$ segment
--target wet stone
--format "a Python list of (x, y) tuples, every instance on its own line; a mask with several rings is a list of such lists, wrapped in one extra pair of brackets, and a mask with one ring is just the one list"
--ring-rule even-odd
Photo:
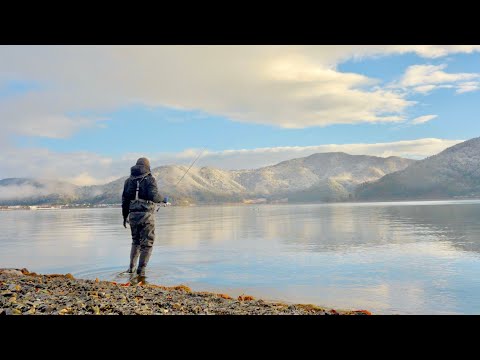
[(23, 274), (20, 270), (14, 269), (0, 269), (0, 274), (10, 275), (19, 276), (23, 276)]
[(60, 315), (83, 314), (134, 314), (143, 315), (152, 314), (159, 315), (182, 314), (212, 315), (217, 314), (313, 314), (318, 315), (335, 314), (330, 309), (320, 310), (302, 306), (272, 303), (259, 299), (245, 301), (231, 298), (224, 294), (225, 299), (218, 294), (203, 292), (196, 293), (184, 291), (183, 288), (162, 288), (148, 284), (124, 286), (101, 280), (97, 281), (68, 278), (61, 276), (15, 276), (0, 272), (0, 314), (23, 314), (27, 315), (38, 314), (56, 314)]

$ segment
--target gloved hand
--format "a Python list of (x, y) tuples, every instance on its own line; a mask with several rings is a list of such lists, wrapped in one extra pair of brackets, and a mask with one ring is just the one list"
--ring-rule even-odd
[(124, 228), (127, 228), (126, 223), (128, 222), (127, 218), (124, 218), (123, 224)]

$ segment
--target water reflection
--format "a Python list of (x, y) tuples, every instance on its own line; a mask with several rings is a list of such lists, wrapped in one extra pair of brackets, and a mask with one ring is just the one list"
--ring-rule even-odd
[[(180, 207), (162, 208), (156, 215), (156, 242), (149, 269), (149, 281), (169, 285), (184, 283), (196, 289), (229, 292), (233, 295), (244, 293), (291, 302), (308, 302), (337, 307), (363, 307), (379, 313), (479, 313), (480, 280), (478, 274), (480, 267), (480, 227), (477, 220), (480, 214), (480, 202), (431, 202), (350, 204)], [(0, 267), (25, 267), (38, 272), (71, 272), (76, 276), (117, 280), (118, 273), (127, 267), (131, 233), (122, 226), (120, 209), (77, 209), (68, 210), (0, 212)]]
[(461, 206), (453, 203), (446, 203), (434, 206), (429, 206), (415, 205), (408, 207), (400, 207), (390, 206), (385, 208), (385, 212), (381, 215), (388, 221), (390, 221), (390, 227), (403, 229), (409, 226), (413, 234), (450, 242), (452, 246), (465, 251), (480, 252), (480, 224), (478, 220), (480, 213), (480, 205), (470, 202)]

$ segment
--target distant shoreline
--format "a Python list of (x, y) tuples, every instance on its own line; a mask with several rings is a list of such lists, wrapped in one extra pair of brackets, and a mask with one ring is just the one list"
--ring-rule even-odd
[[(413, 199), (391, 200), (380, 200), (346, 201), (324, 202), (296, 202), (264, 203), (244, 203), (240, 202), (230, 203), (205, 203), (182, 205), (184, 204), (169, 205), (175, 207), (198, 207), (221, 206), (251, 206), (280, 205), (284, 206), (293, 205), (324, 205), (347, 204), (354, 204), (352, 205), (363, 204), (390, 203), (426, 202), (434, 202), (457, 201), (463, 202), (474, 201), (480, 201), (480, 198), (442, 198), (440, 199)], [(43, 206), (29, 205), (8, 205), (0, 206), (0, 211), (27, 210), (37, 211), (50, 210), (90, 209), (122, 208), (120, 204), (103, 204), (81, 205), (47, 205)]]
[(320, 307), (312, 304), (291, 304), (255, 299), (251, 296), (243, 295), (235, 299), (226, 294), (193, 291), (185, 285), (168, 287), (159, 285), (139, 283), (119, 283), (108, 281), (75, 279), (71, 274), (47, 274), (43, 275), (30, 272), (25, 269), (0, 269), (0, 315), (164, 315), (193, 315), (197, 314), (210, 315), (372, 315), (368, 310), (338, 310)]

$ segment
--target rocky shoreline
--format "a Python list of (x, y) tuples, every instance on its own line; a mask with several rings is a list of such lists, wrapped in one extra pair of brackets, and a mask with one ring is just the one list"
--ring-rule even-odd
[(0, 269), (0, 315), (189, 315), (351, 315), (372, 315), (368, 310), (339, 310), (324, 308), (310, 304), (288, 304), (257, 299), (250, 296), (241, 296), (233, 298), (226, 294), (219, 294), (207, 292), (195, 292), (183, 285), (171, 287), (141, 283), (119, 283), (108, 281), (75, 279), (71, 274), (51, 274), (43, 275), (30, 272), (26, 269)]

